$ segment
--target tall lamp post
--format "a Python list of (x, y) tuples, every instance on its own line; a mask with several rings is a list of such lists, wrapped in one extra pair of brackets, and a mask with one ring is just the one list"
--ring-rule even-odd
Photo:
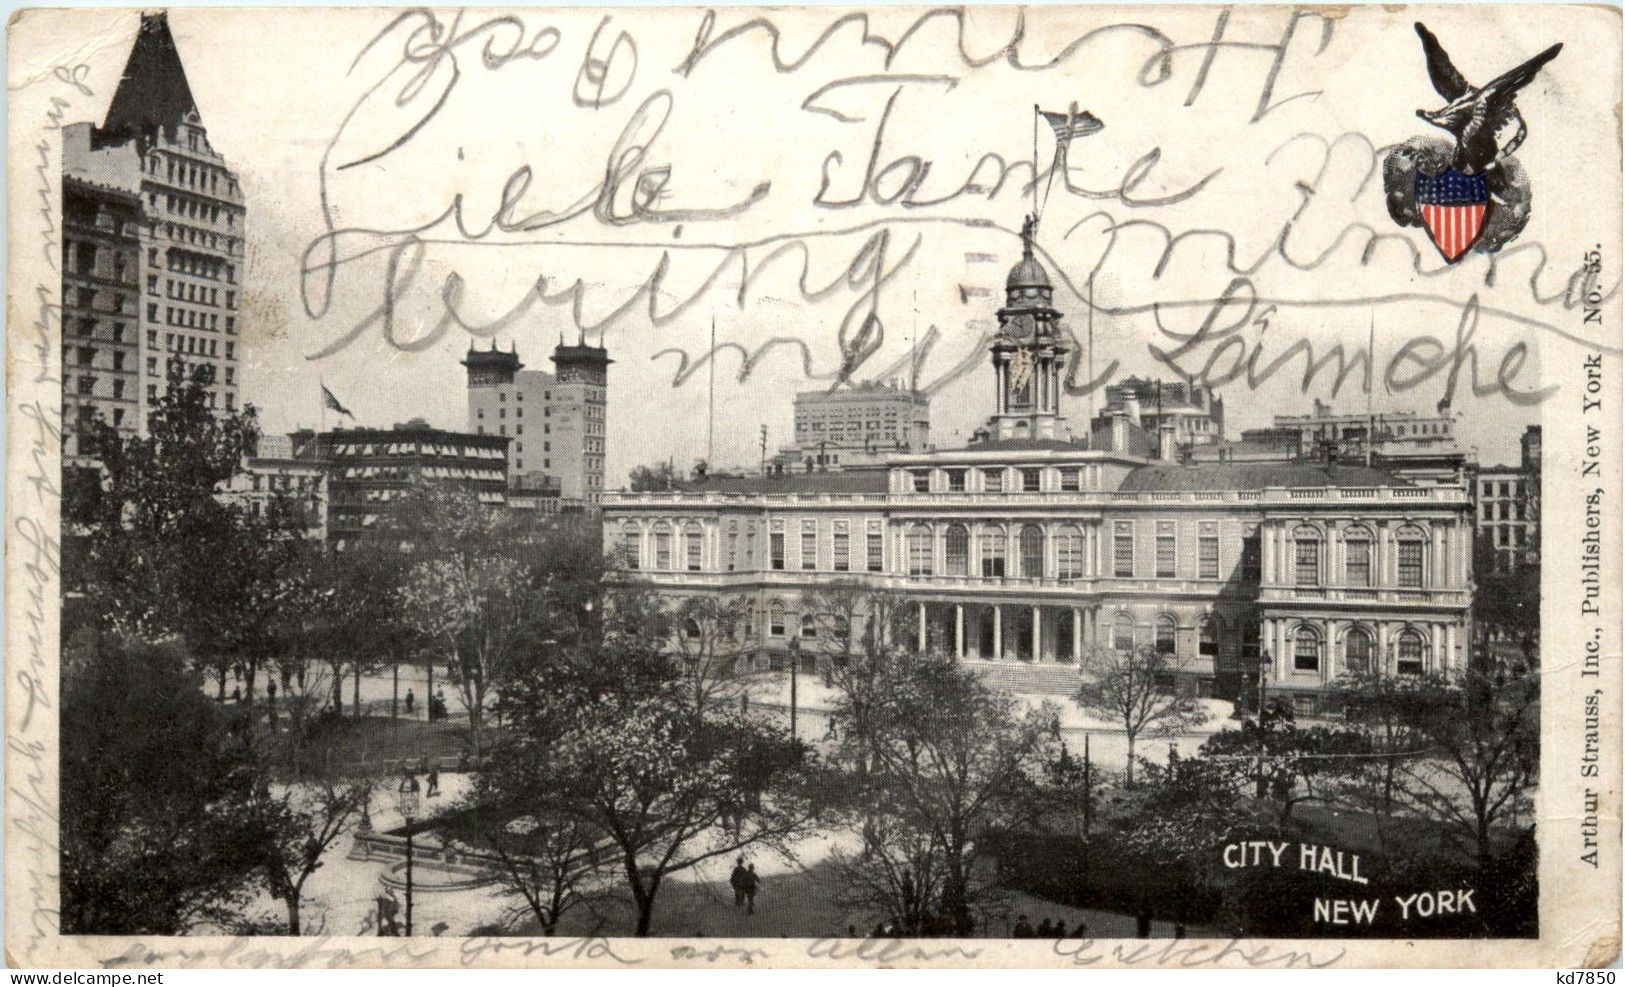
[(793, 636), (788, 643), (790, 674), (790, 738), (793, 742), (797, 737), (798, 697), (797, 689), (800, 653), (800, 639)]
[(1273, 663), (1271, 653), (1266, 648), (1262, 653), (1258, 670), (1258, 702), (1257, 721), (1259, 750), (1256, 763), (1255, 780), (1256, 797), (1262, 799), (1266, 793), (1266, 783), (1264, 769), (1265, 743), (1265, 710), (1268, 676)]
[(405, 824), (406, 843), (405, 934), (408, 938), (412, 935), (413, 915), (413, 883), (414, 843), (413, 824), (419, 812), (420, 800), (420, 786), (415, 776), (407, 772), (403, 777), (398, 789), (398, 808)]

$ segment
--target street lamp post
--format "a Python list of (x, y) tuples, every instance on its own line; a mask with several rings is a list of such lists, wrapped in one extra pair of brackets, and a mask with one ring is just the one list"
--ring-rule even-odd
[(797, 684), (798, 679), (800, 648), (800, 642), (799, 638), (792, 637), (788, 643), (790, 672), (790, 738), (794, 741), (797, 737), (798, 700)]
[(419, 811), (420, 795), (419, 784), (415, 776), (408, 772), (404, 774), (398, 789), (398, 808), (405, 824), (406, 840), (405, 934), (408, 938), (412, 935), (413, 915), (413, 886), (414, 842), (413, 825)]
[(1261, 799), (1265, 796), (1266, 785), (1264, 769), (1265, 741), (1265, 708), (1268, 676), (1272, 663), (1272, 656), (1266, 648), (1262, 654), (1258, 671), (1259, 692), (1258, 697), (1257, 724), (1259, 749), (1256, 763), (1255, 780), (1256, 797)]

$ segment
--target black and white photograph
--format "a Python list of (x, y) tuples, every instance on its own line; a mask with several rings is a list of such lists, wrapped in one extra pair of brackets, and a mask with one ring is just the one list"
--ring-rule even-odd
[(1594, 966), (1617, 963), (1619, 927), (1620, 19), (1616, 8), (1180, 7), (31, 10), (12, 18), (7, 944), (13, 966), (260, 966), (242, 948), (295, 966), (516, 965), (1056, 967)]

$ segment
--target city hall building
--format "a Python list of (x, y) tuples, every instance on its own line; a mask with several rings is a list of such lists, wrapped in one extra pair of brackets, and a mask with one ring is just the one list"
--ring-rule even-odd
[(1461, 670), (1467, 660), (1472, 594), (1472, 507), (1464, 485), (1414, 483), (1368, 466), (1324, 460), (1186, 462), (1179, 452), (1174, 421), (1141, 418), (1120, 407), (1075, 436), (1063, 414), (1064, 370), (1074, 354), (1028, 231), (1022, 258), (1009, 273), (990, 360), (998, 406), (967, 447), (891, 455), (882, 468), (707, 479), (673, 491), (607, 494), (602, 505), (606, 540), (629, 570), (664, 594), (737, 594), (751, 601), (743, 647), (765, 655), (783, 651), (799, 637), (803, 653), (818, 653), (820, 620), (806, 611), (813, 591), (847, 580), (895, 593), (917, 614), (913, 643), (984, 664), (1002, 684), (1045, 691), (1075, 687), (1079, 658), (1093, 649), (1151, 647), (1170, 654), (1182, 688), (1230, 698), (1259, 684), (1312, 708), (1318, 694), (1347, 670), (1372, 669), (1398, 675)]

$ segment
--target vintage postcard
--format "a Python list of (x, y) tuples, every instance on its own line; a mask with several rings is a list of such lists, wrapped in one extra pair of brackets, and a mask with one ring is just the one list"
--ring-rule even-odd
[(1598, 5), (506, 9), (33, 9), (10, 20), (5, 956), (20, 966), (1253, 967), (1600, 967), (1620, 952), (1621, 15)]

